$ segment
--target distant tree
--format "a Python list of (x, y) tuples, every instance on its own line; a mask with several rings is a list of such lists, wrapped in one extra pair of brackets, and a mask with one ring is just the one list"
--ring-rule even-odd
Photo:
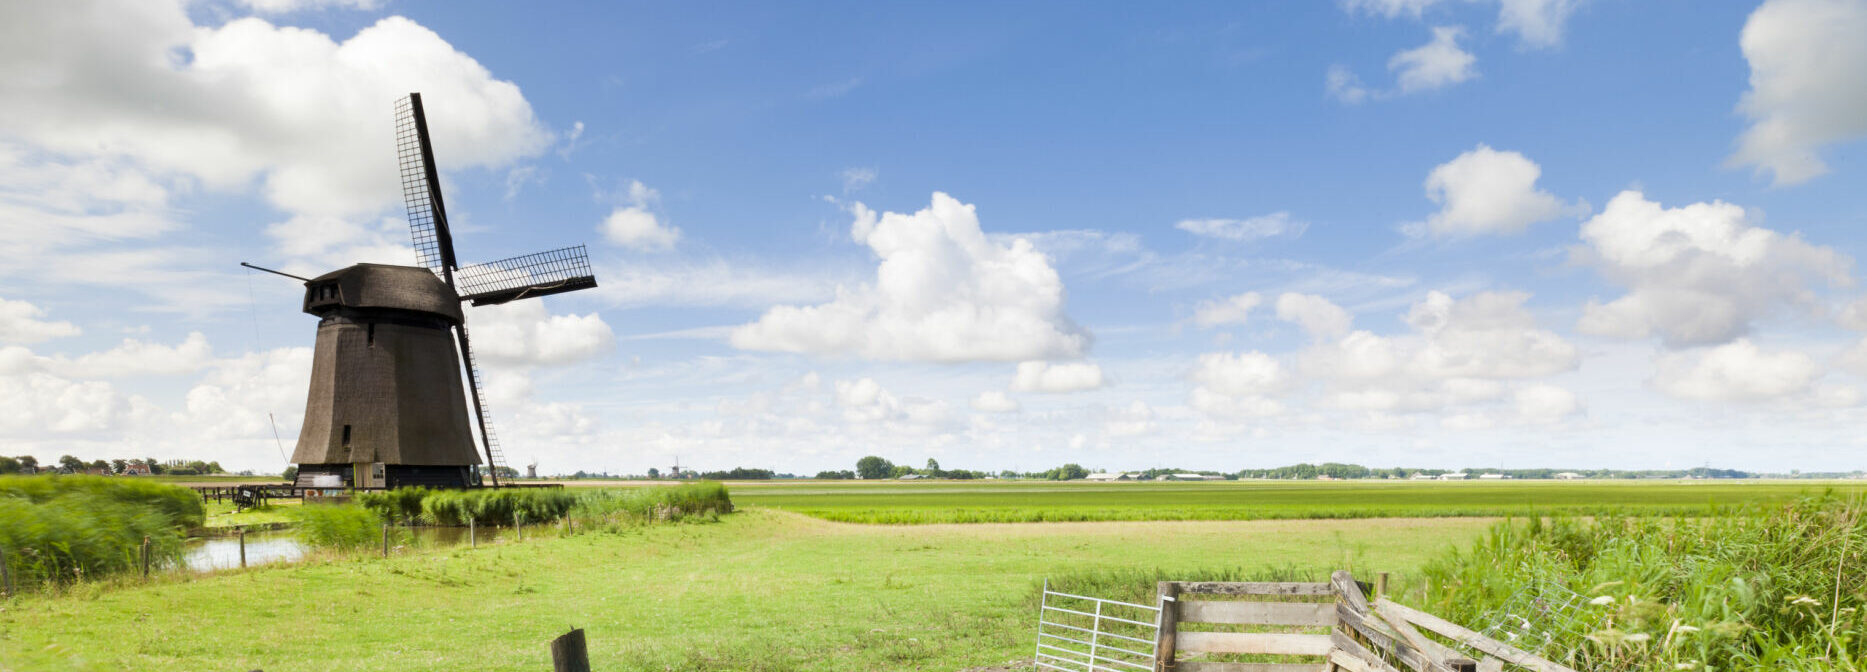
[(291, 482), (295, 482), (298, 471), (298, 467), (295, 465), (290, 465), (283, 470), (282, 476), (285, 481)]
[(903, 476), (918, 473), (915, 469), (906, 465), (893, 465), (887, 477), (890, 478), (899, 478)]
[(1077, 480), (1085, 478), (1088, 474), (1087, 470), (1075, 463), (1068, 463), (1058, 468), (1053, 469), (1046, 473), (1046, 477), (1050, 480)]
[(70, 455), (64, 455), (59, 458), (59, 463), (60, 467), (75, 473), (80, 473), (84, 471), (86, 467), (85, 463), (80, 459)]
[(816, 474), (815, 478), (826, 480), (849, 480), (855, 478), (855, 472), (848, 470), (830, 470), (828, 471), (822, 471)]
[(120, 458), (111, 460), (111, 467), (114, 474), (123, 474), (126, 470), (128, 466), (128, 461)]
[(145, 458), (145, 463), (148, 467), (150, 475), (159, 475), (167, 472), (167, 470), (154, 458)]
[(928, 458), (923, 473), (927, 476), (934, 478), (941, 478), (945, 476), (940, 467), (939, 463), (933, 458)]
[(21, 472), (21, 464), (19, 460), (12, 457), (0, 456), (0, 474), (16, 474)]
[(36, 472), (38, 468), (38, 463), (35, 457), (30, 455), (22, 455), (17, 458), (19, 465), (20, 472)]
[(705, 472), (700, 474), (700, 478), (707, 480), (771, 480), (775, 475), (771, 470), (751, 468), (736, 467), (730, 470)]
[(207, 462), (203, 468), (201, 469), (202, 473), (221, 474), (226, 473), (226, 470), (216, 461)]
[(96, 459), (88, 465), (87, 464), (88, 470), (109, 472), (110, 468), (110, 463), (102, 459)]
[(871, 455), (861, 458), (856, 464), (856, 472), (862, 479), (873, 480), (889, 478), (895, 467), (891, 462), (878, 456)]
[(657, 479), (660, 477), (660, 473), (659, 469), (654, 467), (650, 467), (647, 471), (647, 476), (651, 479)]

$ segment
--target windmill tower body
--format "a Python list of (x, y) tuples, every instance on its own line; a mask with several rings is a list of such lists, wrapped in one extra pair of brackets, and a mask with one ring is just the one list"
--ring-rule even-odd
[(360, 264), (307, 281), (304, 311), (320, 317), (304, 423), (292, 461), (300, 465), (298, 485), (308, 487), (335, 479), (349, 487), (462, 487), (476, 483), (474, 467), (482, 462), (476, 453), (452, 330), (464, 321), (457, 294), (426, 268)]

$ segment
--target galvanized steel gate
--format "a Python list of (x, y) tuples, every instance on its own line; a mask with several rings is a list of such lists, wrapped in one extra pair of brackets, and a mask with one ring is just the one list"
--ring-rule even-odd
[(1156, 643), (1159, 630), (1160, 607), (1142, 605), (1052, 591), (1046, 581), (1041, 601), (1035, 661), (1037, 668), (1067, 672), (1151, 672), (1154, 668)]

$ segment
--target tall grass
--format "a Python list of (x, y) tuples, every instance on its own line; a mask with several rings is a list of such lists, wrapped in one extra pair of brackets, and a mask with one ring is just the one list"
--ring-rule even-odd
[(529, 524), (554, 521), (562, 517), (576, 502), (575, 496), (561, 489), (481, 489), (433, 491), (420, 501), (426, 519), (434, 524), (455, 526), (468, 524), (469, 518), (479, 524), (508, 525), (516, 522)]
[(1540, 647), (1544, 655), (1585, 670), (1864, 670), (1867, 662), (1867, 498), (1851, 495), (1820, 497), (1720, 518), (1667, 520), (1613, 518), (1585, 521), (1563, 518), (1499, 524), (1469, 550), (1454, 551), (1427, 566), (1422, 606), (1454, 621), (1479, 626), (1504, 616), (1498, 610), (1519, 593), (1554, 584), (1587, 598), (1565, 628), (1559, 619), (1516, 613), (1554, 639)]
[(699, 482), (670, 487), (656, 487), (621, 490), (598, 490), (582, 493), (569, 514), (581, 529), (616, 529), (657, 522), (668, 522), (698, 519), (716, 521), (718, 516), (733, 511), (733, 504), (724, 485), (714, 482)]
[(418, 522), (424, 513), (423, 500), (435, 491), (417, 486), (400, 488), (384, 491), (367, 491), (358, 493), (354, 500), (360, 505), (373, 511), (382, 519), (393, 522), (407, 524)]
[(151, 544), (151, 563), (159, 567), (180, 558), (185, 530), (203, 525), (206, 513), (199, 497), (185, 488), (122, 478), (46, 475), (42, 476), (0, 476), (0, 549), (16, 586), (60, 584), (139, 569), (142, 543), (146, 537)]
[(301, 538), (305, 543), (316, 547), (346, 550), (370, 547), (379, 539), (384, 519), (374, 509), (354, 503), (319, 503), (300, 506), (291, 513)]

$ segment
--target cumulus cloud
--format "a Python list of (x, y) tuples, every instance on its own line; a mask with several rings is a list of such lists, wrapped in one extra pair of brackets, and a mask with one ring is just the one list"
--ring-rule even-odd
[(47, 373), (36, 372), (22, 375), (0, 375), (0, 406), (8, 410), (0, 415), (0, 435), (19, 437), (38, 438), (41, 433), (66, 434), (103, 431), (117, 426), (128, 413), (131, 402), (106, 381), (76, 381)]
[(861, 190), (873, 183), (878, 177), (878, 172), (873, 168), (857, 167), (846, 169), (840, 173), (843, 194), (848, 195)]
[(194, 437), (218, 440), (263, 439), (271, 443), (275, 422), (285, 441), (290, 441), (301, 424), (313, 356), (312, 348), (298, 347), (251, 353), (215, 362), (206, 375), (186, 392), (184, 408), (172, 415), (172, 424)]
[(1229, 324), (1243, 324), (1247, 322), (1250, 311), (1262, 303), (1262, 298), (1257, 292), (1247, 292), (1220, 300), (1201, 302), (1196, 309), (1194, 320), (1199, 326), (1208, 327)]
[(775, 306), (755, 322), (736, 328), (730, 339), (740, 349), (857, 356), (870, 359), (954, 362), (967, 361), (1010, 361), (1077, 357), (1088, 349), (1090, 336), (1064, 314), (1065, 287), (1050, 260), (1023, 237), (997, 243), (983, 234), (975, 209), (943, 193), (934, 193), (930, 206), (915, 213), (876, 213), (857, 203), (851, 238), (870, 247), (880, 260), (874, 284), (851, 288), (839, 287), (835, 300), (816, 306)]
[(564, 365), (593, 359), (607, 354), (614, 349), (614, 335), (610, 326), (596, 312), (585, 315), (550, 315), (542, 301), (530, 300), (474, 309), (470, 317), (475, 355), (491, 366), (514, 366)]
[(971, 401), (970, 406), (975, 410), (988, 413), (1009, 413), (1018, 411), (1021, 407), (1017, 400), (1010, 398), (1004, 391), (986, 391), (981, 393)]
[(1388, 62), (1388, 69), (1396, 73), (1396, 82), (1400, 93), (1404, 94), (1438, 89), (1464, 82), (1477, 76), (1475, 66), (1476, 57), (1458, 47), (1457, 40), (1465, 34), (1463, 27), (1433, 27), (1433, 39), (1427, 44), (1417, 48), (1396, 53)]
[(341, 42), (315, 30), (277, 26), (258, 18), (235, 19), (215, 28), (194, 25), (183, 2), (103, 2), (58, 3), (8, 3), (0, 13), (7, 60), (16, 76), (0, 77), (0, 110), (11, 130), (42, 149), (67, 156), (120, 156), (159, 172), (186, 175), (215, 188), (239, 188), (258, 177), (270, 202), (291, 213), (328, 215), (376, 211), (399, 201), (400, 185), (394, 162), (383, 157), (394, 146), (391, 102), (411, 91), (423, 91), (438, 160), (443, 169), (496, 166), (542, 151), (550, 140), (515, 84), (494, 79), (484, 67), (428, 29), (402, 17), (387, 17)]
[(632, 181), (627, 192), (627, 204), (614, 209), (604, 222), (600, 230), (609, 241), (626, 248), (642, 251), (663, 251), (672, 249), (681, 237), (680, 229), (667, 225), (651, 208), (659, 199), (659, 192), (638, 181)]
[(1022, 392), (1065, 393), (1098, 389), (1104, 385), (1104, 375), (1098, 364), (1084, 362), (1055, 364), (1042, 361), (1027, 361), (1019, 364), (1010, 387), (1011, 391)]
[(1536, 163), (1517, 152), (1495, 150), (1481, 143), (1476, 148), (1434, 168), (1429, 174), (1424, 184), (1427, 197), (1443, 207), (1427, 219), (1428, 230), (1435, 235), (1513, 234), (1522, 232), (1531, 224), (1549, 220), (1579, 209), (1585, 211), (1586, 205), (1571, 206), (1535, 185), (1542, 171)]
[(1154, 410), (1146, 403), (1136, 399), (1127, 408), (1110, 410), (1104, 424), (1104, 433), (1109, 436), (1120, 437), (1134, 437), (1153, 433), (1160, 428), (1155, 419)]
[[(1560, 44), (1566, 23), (1580, 4), (1580, 0), (1498, 0), (1499, 12), (1496, 29), (1498, 33), (1516, 33), (1522, 46), (1532, 48), (1546, 48)], [(1392, 19), (1397, 17), (1422, 18), (1427, 10), (1440, 4), (1443, 0), (1348, 0), (1343, 4), (1350, 12), (1377, 15)]]
[(1198, 411), (1217, 418), (1233, 419), (1272, 416), (1284, 412), (1285, 406), (1278, 398), (1290, 389), (1294, 380), (1277, 359), (1258, 350), (1239, 353), (1209, 353), (1200, 355), (1192, 374), (1196, 386), (1191, 394), (1191, 405)]
[(1406, 316), (1407, 321), (1425, 337), (1425, 345), (1416, 356), (1413, 364), (1424, 374), (1437, 377), (1504, 378), (1527, 378), (1545, 376), (1575, 368), (1580, 360), (1577, 349), (1557, 334), (1537, 328), (1533, 317), (1522, 305), (1530, 296), (1523, 292), (1482, 292), (1457, 301), (1442, 292), (1431, 292), (1426, 299), (1414, 305)]
[(1730, 165), (1752, 165), (1759, 174), (1768, 172), (1779, 185), (1801, 183), (1828, 171), (1818, 151), (1824, 146), (1867, 136), (1867, 88), (1860, 86), (1867, 74), (1867, 3), (1860, 0), (1767, 0), (1750, 15), (1738, 40), (1751, 69), (1750, 87), (1737, 107), (1753, 123), (1737, 140), (1737, 151), (1727, 160)]
[(58, 338), (78, 335), (81, 331), (77, 326), (65, 321), (50, 321), (39, 319), (47, 315), (45, 310), (26, 301), (0, 298), (0, 343), (30, 344)]
[(1514, 393), (1514, 403), (1516, 411), (1520, 418), (1532, 423), (1548, 423), (1560, 421), (1582, 412), (1582, 404), (1575, 393), (1564, 388), (1546, 384), (1532, 384), (1519, 389)]
[(1293, 293), (1285, 293), (1279, 296), (1276, 305), (1276, 314), (1279, 319), (1297, 324), (1314, 339), (1322, 340), (1348, 333), (1354, 319), (1348, 311), (1321, 296)]
[(1747, 339), (1741, 339), (1697, 352), (1662, 353), (1657, 359), (1651, 384), (1663, 393), (1679, 398), (1696, 400), (1758, 402), (1805, 394), (1809, 392), (1821, 372), (1813, 358), (1805, 353), (1794, 351), (1766, 352)]
[(212, 362), (211, 349), (205, 336), (200, 332), (191, 332), (180, 344), (169, 346), (127, 338), (116, 347), (105, 351), (84, 354), (58, 368), (71, 375), (89, 378), (106, 378), (151, 375), (178, 375), (197, 372)]
[(872, 379), (867, 377), (855, 380), (837, 380), (834, 385), (834, 400), (842, 410), (845, 421), (857, 424), (874, 424), (878, 423), (925, 428), (941, 424), (947, 420), (949, 409), (944, 402), (917, 399), (899, 399)]
[(1325, 73), (1325, 89), (1329, 96), (1345, 104), (1356, 105), (1369, 99), (1372, 93), (1355, 73), (1345, 65), (1334, 64)]
[(1631, 338), (1658, 334), (1669, 348), (1724, 343), (1746, 333), (1754, 320), (1782, 306), (1808, 305), (1815, 300), (1810, 284), (1822, 282), (1838, 286), (1850, 284), (1850, 258), (1830, 248), (1808, 244), (1795, 235), (1785, 235), (1752, 224), (1752, 216), (1739, 206), (1716, 201), (1668, 209), (1635, 191), (1625, 191), (1615, 197), (1601, 213), (1584, 223), (1580, 234), (1587, 247), (1575, 251), (1576, 260), (1596, 266), (1605, 277), (1630, 289), (1626, 295), (1605, 304), (1590, 300), (1577, 327), (1584, 333)]
[(1266, 215), (1244, 219), (1186, 219), (1175, 224), (1176, 228), (1198, 236), (1245, 242), (1275, 237), (1300, 237), (1307, 228), (1308, 223), (1293, 219), (1288, 211), (1280, 211)]

